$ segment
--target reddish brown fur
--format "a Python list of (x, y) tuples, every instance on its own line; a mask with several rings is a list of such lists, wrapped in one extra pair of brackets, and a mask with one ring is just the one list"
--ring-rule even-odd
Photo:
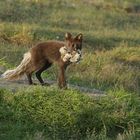
[(64, 46), (64, 42), (54, 41), (49, 41), (47, 42), (41, 43), (34, 47), (30, 50), (32, 61), (31, 59), (33, 67), (33, 71), (37, 71), (38, 70), (42, 67), (47, 63), (51, 63), (49, 64), (56, 63), (63, 63), (61, 64), (65, 63), (61, 60), (59, 49)]
[[(44, 84), (44, 82), (38, 77), (40, 77), (40, 73), (51, 66), (53, 63), (57, 63), (57, 64), (60, 68), (59, 83), (59, 87), (61, 88), (66, 86), (65, 77), (64, 72), (66, 68), (69, 63), (65, 62), (62, 61), (60, 51), (59, 53), (59, 49), (65, 45), (65, 43), (64, 42), (56, 41), (49, 41), (47, 42), (41, 43), (34, 47), (30, 50), (31, 54), (32, 62), (32, 71), (30, 70), (29, 74), (27, 75), (29, 80), (29, 84), (32, 84), (31, 78), (30, 77), (32, 72), (37, 71), (36, 72), (36, 75), (42, 84)], [(42, 71), (39, 71), (40, 70)]]
[[(72, 63), (68, 62), (64, 62), (61, 57), (61, 55), (59, 51), (61, 47), (65, 46), (67, 47), (69, 52), (71, 52), (76, 49), (80, 49), (81, 51), (82, 47), (82, 34), (77, 35), (75, 38), (72, 38), (72, 35), (69, 33), (68, 32), (65, 36), (65, 40), (64, 42), (58, 41), (50, 41), (38, 44), (38, 45), (30, 49), (31, 59), (30, 64), (29, 62), (26, 66), (26, 70), (22, 71), (19, 71), (26, 74), (29, 82), (29, 84), (33, 84), (31, 77), (33, 72), (37, 73), (36, 74), (36, 76), (40, 83), (43, 85), (45, 84), (42, 78), (41, 77), (41, 73), (45, 70), (49, 68), (53, 63), (56, 63), (58, 65), (59, 69), (59, 71), (58, 84), (60, 88), (66, 88), (65, 71), (68, 65)], [(76, 45), (76, 48), (75, 47)]]

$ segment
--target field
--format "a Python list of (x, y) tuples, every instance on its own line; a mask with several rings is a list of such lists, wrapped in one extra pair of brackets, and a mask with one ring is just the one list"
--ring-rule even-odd
[[(34, 140), (39, 139), (44, 140), (48, 139), (52, 140), (64, 140), (68, 139), (73, 140), (136, 140), (140, 139), (140, 65), (140, 4), (139, 0), (71, 0), (57, 0), (53, 1), (49, 0), (0, 0), (0, 74), (10, 68), (15, 68), (21, 61), (24, 53), (26, 52), (37, 43), (53, 39), (58, 40), (64, 40), (64, 36), (66, 32), (71, 32), (74, 36), (82, 32), (84, 37), (83, 44), (83, 60), (78, 64), (72, 64), (67, 71), (67, 79), (69, 84), (76, 85), (92, 89), (97, 89), (105, 92), (107, 96), (91, 97), (72, 88), (65, 90), (61, 90), (54, 86), (50, 87), (42, 87), (39, 85), (13, 89), (3, 88), (0, 84), (0, 139), (5, 140)], [(43, 73), (44, 79), (53, 80), (57, 80), (57, 66), (55, 66)]]

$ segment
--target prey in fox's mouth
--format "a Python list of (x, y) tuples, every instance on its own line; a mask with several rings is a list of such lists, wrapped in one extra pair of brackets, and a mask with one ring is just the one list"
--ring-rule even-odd
[(71, 51), (73, 52), (68, 51), (68, 49), (64, 46), (65, 47), (61, 47), (59, 51), (60, 51), (62, 60), (65, 62), (70, 61), (68, 62), (74, 63), (78, 63), (82, 58), (82, 53), (80, 49), (76, 50)]

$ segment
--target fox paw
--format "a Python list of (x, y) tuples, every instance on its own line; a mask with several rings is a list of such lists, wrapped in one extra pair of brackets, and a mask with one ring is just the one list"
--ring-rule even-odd
[(41, 83), (42, 86), (50, 86), (50, 84), (48, 83)]

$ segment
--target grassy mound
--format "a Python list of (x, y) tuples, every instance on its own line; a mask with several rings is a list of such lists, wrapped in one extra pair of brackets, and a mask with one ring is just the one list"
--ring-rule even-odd
[(22, 139), (33, 139), (37, 135), (42, 138), (57, 139), (89, 139), (91, 138), (98, 139), (99, 137), (105, 140), (107, 137), (112, 139), (118, 136), (125, 137), (129, 136), (137, 138), (139, 135), (139, 131), (138, 131), (140, 127), (139, 122), (139, 116), (140, 112), (139, 105), (140, 107), (139, 97), (133, 94), (129, 94), (122, 90), (117, 92), (112, 92), (105, 97), (99, 98), (91, 98), (76, 91), (70, 90), (62, 91), (64, 90), (53, 89), (38, 87), (32, 88), (25, 90), (21, 90), (17, 93), (13, 94), (5, 90), (0, 90), (0, 122), (1, 126), (0, 131), (0, 139), (6, 139), (10, 138), (15, 140), (19, 138)]

